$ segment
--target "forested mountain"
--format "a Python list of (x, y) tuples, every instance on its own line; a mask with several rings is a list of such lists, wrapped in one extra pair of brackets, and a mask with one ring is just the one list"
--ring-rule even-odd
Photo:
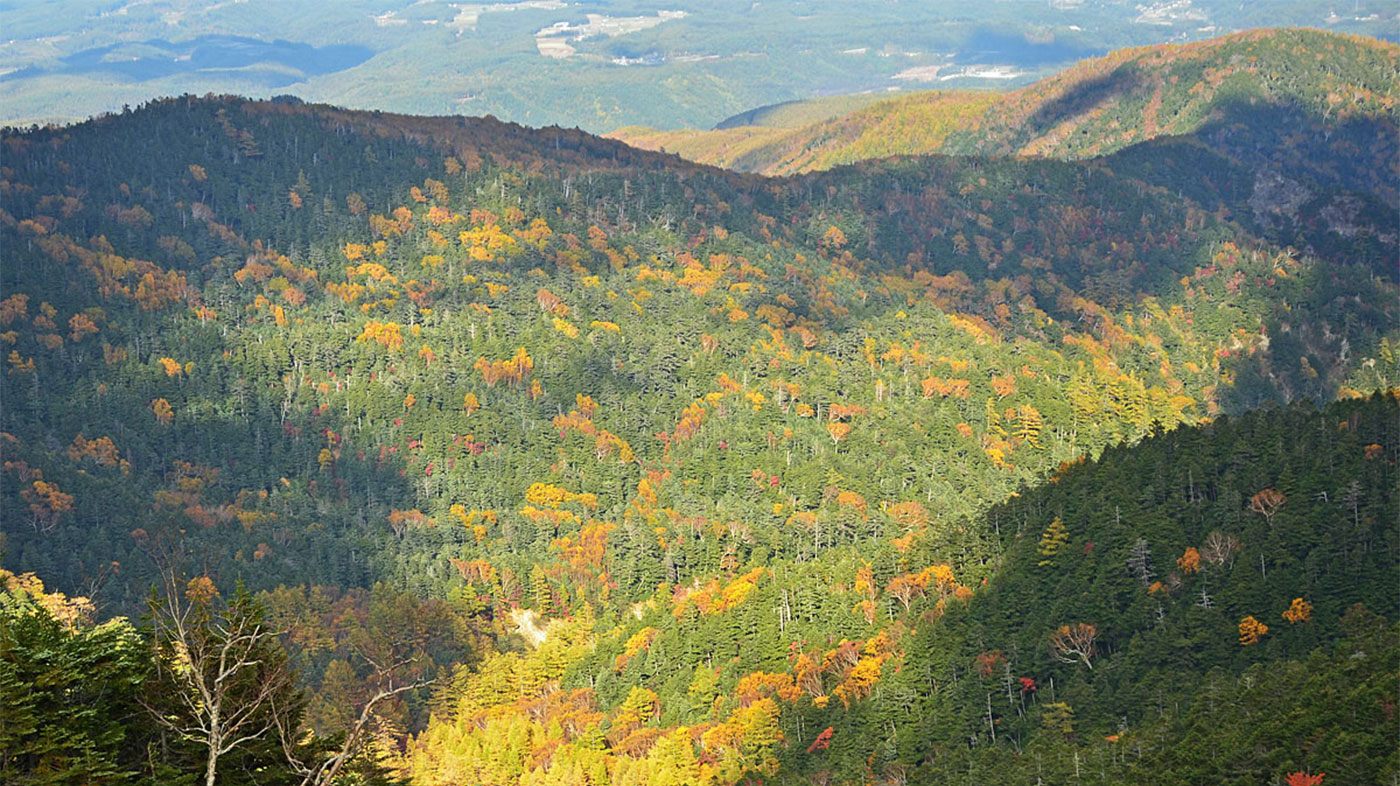
[[(1231, 214), (1230, 186), (1164, 148), (1123, 148), (1163, 174), (1154, 182), (1109, 162), (974, 156), (894, 159), (779, 180), (720, 170), (560, 128), (533, 130), (488, 119), (406, 117), (276, 101), (180, 97), (68, 127), (5, 132), (0, 142), (0, 335), (7, 357), (0, 398), (7, 639), (0, 639), (0, 690), (17, 697), (42, 674), (25, 652), (65, 652), (45, 684), (99, 660), (120, 674), (112, 718), (138, 718), (189, 678), (158, 612), (142, 630), (84, 620), (142, 613), (152, 592), (198, 620), (265, 620), (279, 631), (305, 694), (267, 718), (320, 733), (291, 745), (305, 756), (333, 751), (345, 730), (370, 729), (354, 777), (440, 783), (984, 782), (992, 766), (1012, 780), (1062, 779), (1276, 782), (1287, 773), (1333, 772), (1341, 782), (1381, 782), (1397, 772), (1386, 729), (1393, 711), (1396, 430), (1399, 322), (1393, 239), (1313, 225), (1294, 246)], [(204, 759), (180, 734), (81, 718), (89, 777), (102, 768), (164, 783)], [(15, 724), (0, 739), (17, 782), (42, 782), (81, 745)], [(230, 782), (299, 782), (265, 740), (229, 753)], [(389, 689), (387, 663), (411, 667), (411, 679), (361, 717), (367, 699)], [(1295, 704), (1284, 722), (1240, 720), (1283, 696)], [(1220, 723), (1233, 730), (1195, 758), (1183, 751)], [(1366, 164), (1342, 156), (1317, 171), (1362, 173)], [(48, 693), (23, 703), (41, 730)], [(91, 606), (47, 595), (32, 575)]]
[(1312, 30), (1255, 30), (1196, 43), (1118, 50), (1011, 93), (940, 91), (897, 97), (838, 117), (801, 125), (734, 126), (710, 131), (658, 131), (624, 128), (611, 136), (650, 149), (665, 149), (696, 161), (767, 174), (793, 174), (888, 156), (930, 154), (1034, 157), (1067, 160), (1097, 159), (1120, 175), (1188, 193), (1209, 210), (1224, 207), (1258, 233), (1298, 246), (1300, 237), (1325, 246), (1318, 236), (1329, 231), (1377, 239), (1392, 257), (1398, 249), (1393, 216), (1400, 207), (1400, 153), (1396, 146), (1400, 96), (1400, 47), (1369, 38), (1339, 36)]
[[(625, 129), (611, 135), (650, 148), (663, 146), (692, 160), (769, 174), (787, 174), (828, 168), (865, 159), (909, 154), (1018, 155), (1079, 159), (1109, 154), (1152, 138), (1196, 134), (1210, 128), (1251, 122), (1251, 131), (1287, 137), (1279, 122), (1299, 123), (1301, 116), (1317, 116), (1314, 124), (1388, 120), (1394, 126), (1400, 47), (1374, 38), (1338, 35), (1309, 29), (1259, 29), (1197, 42), (1122, 49), (1083, 62), (1027, 87), (1009, 92), (940, 90), (898, 96), (833, 117), (821, 117), (824, 105), (839, 106), (839, 98), (811, 102), (816, 121), (803, 122), (802, 104), (736, 116), (713, 131)], [(1250, 152), (1257, 157), (1287, 152), (1268, 148)], [(1354, 151), (1384, 161), (1384, 150)], [(1252, 107), (1259, 117), (1247, 118), (1241, 105)], [(853, 96), (849, 100), (868, 104), (869, 96)], [(1229, 142), (1219, 134), (1211, 142)]]

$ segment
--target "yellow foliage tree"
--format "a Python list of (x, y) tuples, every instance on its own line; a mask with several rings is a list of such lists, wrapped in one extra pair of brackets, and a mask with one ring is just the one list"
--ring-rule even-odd
[(852, 428), (850, 424), (842, 422), (832, 422), (827, 424), (827, 429), (834, 444), (838, 444), (842, 441), (847, 438)]
[(1302, 598), (1295, 598), (1288, 609), (1284, 611), (1282, 615), (1284, 619), (1295, 625), (1310, 622), (1313, 605)]
[(1037, 551), (1042, 558), (1037, 564), (1041, 566), (1053, 565), (1056, 557), (1067, 547), (1069, 540), (1068, 533), (1060, 518), (1056, 517), (1042, 535)]
[(1269, 630), (1268, 626), (1251, 616), (1245, 616), (1238, 625), (1239, 643), (1243, 646), (1250, 646), (1258, 643)]

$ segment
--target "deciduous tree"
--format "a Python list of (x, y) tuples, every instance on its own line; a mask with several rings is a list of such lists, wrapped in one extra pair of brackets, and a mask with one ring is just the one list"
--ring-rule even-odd
[(208, 786), (222, 782), (219, 777), (221, 759), (239, 751), (267, 764), (278, 759), (272, 753), (277, 728), (296, 725), (304, 704), (276, 634), (265, 621), (262, 606), (240, 586), (233, 597), (224, 603), (213, 582), (205, 575), (180, 583), (173, 569), (164, 572), (164, 594), (152, 597), (149, 605), (158, 689), (144, 700), (153, 721), (203, 750), (203, 782)]
[(1083, 623), (1062, 626), (1052, 633), (1050, 639), (1051, 653), (1059, 660), (1066, 663), (1082, 663), (1092, 670), (1092, 660), (1096, 653), (1096, 642), (1098, 631), (1094, 625)]

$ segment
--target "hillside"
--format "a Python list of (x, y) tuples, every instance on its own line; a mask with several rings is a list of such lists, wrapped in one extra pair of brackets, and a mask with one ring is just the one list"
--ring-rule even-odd
[[(724, 782), (740, 766), (776, 782), (983, 783), (992, 772), (999, 783), (1078, 780), (1103, 784), (1278, 783), (1290, 772), (1323, 773), (1342, 783), (1383, 783), (1400, 772), (1391, 734), (1400, 637), (1392, 586), (1400, 545), (1394, 532), (1398, 401), (1379, 397), (1325, 409), (1269, 410), (1199, 428), (1186, 428), (1064, 468), (1050, 482), (964, 524), (988, 537), (936, 546), (928, 536), (906, 551), (817, 558), (826, 581), (814, 583), (797, 564), (744, 573), (723, 590), (752, 583), (739, 607), (704, 606), (694, 598), (710, 588), (666, 585), (596, 643), (596, 649), (541, 649), (514, 663), (498, 656), (462, 683), (411, 751), (413, 769), (426, 783), (489, 782), (606, 765), (616, 784)], [(559, 684), (511, 701), (506, 684), (560, 656), (572, 664)], [(594, 750), (587, 731), (559, 733), (551, 725), (612, 706), (598, 718), (609, 745)], [(697, 737), (719, 761), (690, 755), (688, 741)]]
[[(302, 674), (306, 725), (329, 739), (352, 723), (374, 681), (371, 641), (410, 642), (417, 675), (439, 679), (376, 714), (372, 763), (423, 783), (715, 783), (950, 779), (1043, 742), (1054, 762), (1109, 753), (1089, 740), (1142, 700), (1129, 678), (1146, 672), (1237, 675), (1259, 662), (1285, 667), (1267, 690), (1293, 691), (1304, 659), (1351, 672), (1371, 692), (1391, 649), (1363, 663), (1347, 654), (1390, 636), (1382, 621), (1344, 627), (1339, 619), (1353, 603), (1394, 619), (1383, 577), (1394, 561), (1394, 397), (1368, 397), (1400, 381), (1396, 269), (1373, 243), (1311, 251), (1277, 245), (1214, 207), (1208, 172), (1179, 192), (1091, 161), (983, 157), (898, 158), (780, 180), (716, 169), (560, 128), (534, 130), (489, 119), (407, 117), (277, 101), (181, 97), (65, 128), (4, 132), (0, 188), (0, 334), (8, 359), (0, 384), (1, 513), (5, 567), (95, 600), (98, 614), (136, 616), (165, 567), (207, 579), (195, 597), (257, 592)], [(1046, 704), (978, 732), (982, 708), (969, 659), (999, 648), (1029, 678), (1061, 685)], [(1221, 616), (1197, 620), (1187, 597), (1205, 577), (1170, 584), (1165, 556), (1206, 541), (1216, 527), (1241, 539), (1240, 565), (1209, 574)], [(1065, 608), (1060, 578), (1026, 564), (1052, 508), (1067, 529), (1063, 568), (1104, 589), (1096, 605)], [(1047, 622), (1101, 627), (1107, 670), (1044, 662), (1039, 644)], [(1166, 590), (1118, 574), (1126, 537), (1145, 537)], [(1392, 765), (1338, 752), (1267, 762), (1273, 779), (1287, 766), (1345, 766), (1367, 777)], [(1170, 636), (1209, 638), (1198, 656), (1177, 662), (1142, 624), (1156, 602)], [(1188, 735), (1208, 708), (1182, 703), (1182, 715), (1129, 716), (1129, 729)], [(1280, 628), (1258, 649), (1220, 643), (1246, 614)], [(1318, 624), (1289, 639), (1278, 617), (1292, 593), (1312, 603)], [(1308, 533), (1339, 509), (1352, 519), (1326, 551)], [(1134, 473), (1181, 453), (1200, 455), (1144, 487)], [(1260, 525), (1246, 507), (1266, 487), (1284, 496)], [(1330, 438), (1290, 452), (1286, 436), (1326, 426)], [(1083, 741), (1052, 720), (1061, 700), (1075, 711)], [(1182, 510), (1179, 474), (1211, 491)], [(1357, 584), (1342, 586), (1330, 566), (1344, 558)], [(1233, 417), (1270, 402), (1296, 402), (1289, 410)], [(5, 613), (42, 617), (21, 597)], [(1105, 780), (1133, 781), (1126, 759)], [(1344, 400), (1322, 415), (1302, 402)]]
[(664, 150), (690, 160), (725, 168), (774, 175), (787, 175), (826, 169), (863, 160), (905, 155), (941, 153), (951, 131), (979, 124), (990, 109), (1005, 100), (1000, 94), (988, 91), (927, 91), (905, 96), (887, 97), (865, 108), (799, 125), (775, 124), (727, 125), (708, 130), (660, 130), (642, 127), (624, 127), (606, 136), (646, 150)]
[(1400, 109), (1400, 47), (1372, 39), (1350, 38), (1309, 30), (1269, 30), (1243, 33), (1192, 44), (1120, 50), (1011, 93), (933, 92), (888, 99), (867, 108), (798, 128), (743, 126), (707, 131), (620, 130), (609, 135), (633, 145), (731, 169), (774, 174), (805, 172), (892, 156), (937, 154), (1098, 160), (1120, 175), (1188, 194), (1208, 211), (1226, 210), (1257, 234), (1332, 258), (1361, 255), (1395, 257), (1400, 248), (1392, 214), (1400, 207)]
[[(1348, 119), (1384, 121), (1393, 135), (1397, 116), (1397, 76), (1400, 72), (1400, 47), (1379, 40), (1298, 29), (1270, 29), (1233, 34), (1196, 43), (1124, 49), (1086, 61), (1022, 89), (1003, 94), (938, 91), (897, 96), (834, 118), (817, 120), (804, 126), (728, 123), (712, 132), (627, 129), (610, 135), (644, 147), (694, 151), (693, 160), (768, 174), (791, 174), (894, 155), (954, 154), (958, 155), (1031, 156), (1071, 159), (1099, 157), (1157, 137), (1196, 134), (1228, 117), (1241, 102), (1257, 109), (1259, 103), (1342, 123)], [(728, 149), (740, 129), (763, 140), (737, 156)]]
[(871, 92), (845, 95), (838, 95), (774, 104), (745, 111), (724, 119), (715, 125), (716, 130), (745, 127), (796, 128), (850, 113), (882, 100), (885, 96), (880, 93)]
[[(1352, 218), (1332, 222), (1344, 234), (1382, 235), (1391, 255), (1396, 247), (1387, 216), (1400, 206), (1397, 133), (1400, 47), (1371, 39), (1349, 38), (1308, 30), (1271, 30), (1237, 34), (1194, 44), (1120, 50), (1011, 93), (934, 92), (891, 98), (864, 109), (797, 128), (736, 126), (710, 131), (659, 131), (625, 128), (610, 136), (644, 148), (666, 150), (692, 160), (745, 171), (784, 174), (824, 169), (872, 158), (932, 154), (1047, 157), (1068, 160), (1100, 157), (1117, 172), (1170, 188), (1182, 188), (1200, 172), (1210, 172), (1211, 186), (1190, 191), (1195, 198), (1255, 219), (1252, 228), (1286, 243), (1328, 221), (1321, 216), (1343, 212)], [(1324, 193), (1326, 206), (1308, 205)]]
[(640, 126), (631, 126), (615, 130), (607, 136), (642, 149), (672, 153), (687, 159), (725, 168), (752, 171), (758, 170), (743, 165), (747, 155), (755, 151), (760, 155), (774, 142), (811, 125), (848, 115), (875, 103), (888, 100), (887, 93), (862, 93), (786, 102), (752, 109), (726, 118), (707, 131), (685, 130), (664, 131)]

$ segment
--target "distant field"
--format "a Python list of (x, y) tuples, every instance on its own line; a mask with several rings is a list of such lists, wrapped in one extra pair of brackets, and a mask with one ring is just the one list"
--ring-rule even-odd
[[(173, 94), (234, 93), (264, 97), (283, 93), (344, 106), (419, 114), (491, 115), (533, 126), (556, 124), (600, 132), (636, 125), (667, 129), (744, 125), (796, 127), (852, 111), (892, 90), (1015, 88), (1118, 47), (1203, 39), (1230, 30), (1283, 23), (1374, 35), (1394, 35), (1398, 10), (1387, 0), (1352, 0), (1340, 15), (1312, 0), (1279, 0), (1242, 6), (1232, 0), (1206, 0), (1138, 5), (1001, 1), (979, 4), (975, 11), (934, 3), (891, 4), (880, 0), (801, 0), (779, 3), (720, 3), (680, 0), (651, 5), (640, 0), (552, 0), (467, 4), (433, 0), (343, 0), (329, 22), (316, 4), (255, 0), (215, 4), (184, 0), (117, 4), (106, 0), (64, 0), (61, 13), (44, 0), (13, 0), (0, 6), (0, 124), (19, 125), (72, 120)], [(855, 95), (859, 97), (805, 101), (816, 96)]]

